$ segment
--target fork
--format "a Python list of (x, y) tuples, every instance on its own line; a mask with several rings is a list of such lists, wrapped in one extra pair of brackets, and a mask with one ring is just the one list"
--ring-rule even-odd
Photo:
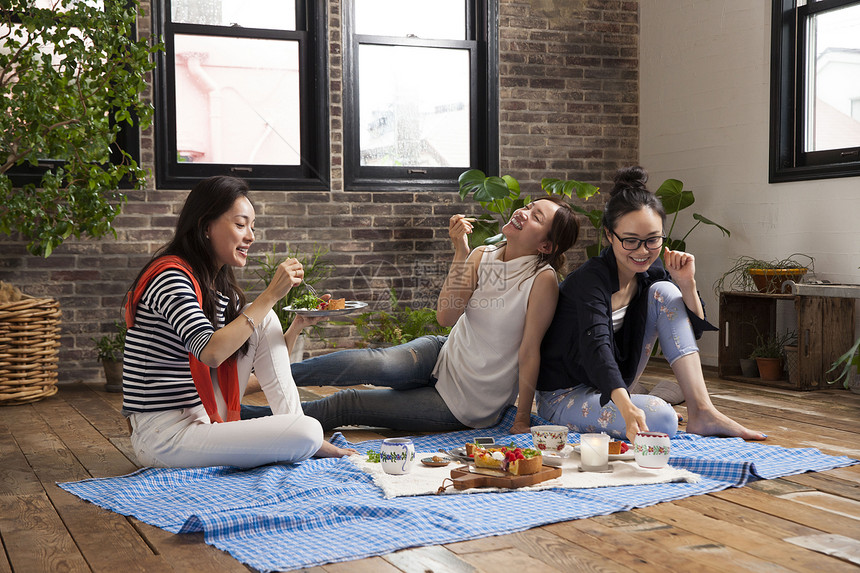
[(320, 298), (317, 292), (314, 287), (310, 284), (303, 280), (303, 282), (305, 286), (312, 295), (318, 298)]

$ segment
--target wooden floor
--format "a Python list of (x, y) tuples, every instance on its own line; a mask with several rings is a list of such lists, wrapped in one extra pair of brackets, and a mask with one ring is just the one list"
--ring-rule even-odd
[[(846, 468), (757, 482), (748, 486), (606, 516), (555, 524), (519, 533), (447, 545), (403, 550), (384, 556), (314, 568), (314, 572), (364, 572), (573, 571), (730, 571), (857, 572), (860, 567), (860, 465)], [(125, 421), (119, 414), (121, 396), (104, 392), (98, 384), (64, 384), (57, 395), (34, 404), (0, 408), (0, 573), (75, 571), (181, 571), (224, 572), (249, 570), (229, 555), (203, 543), (202, 534), (176, 535), (94, 506), (56, 487), (55, 482), (124, 474), (136, 470)], [(724, 381), (713, 377), (708, 379), (714, 401), (728, 415), (769, 435), (768, 443), (792, 447), (816, 447), (827, 453), (860, 458), (860, 396), (841, 390), (800, 393)], [(353, 442), (380, 436), (370, 429), (344, 432)], [(650, 366), (644, 381), (649, 387), (668, 371)], [(843, 559), (825, 554), (842, 552)]]

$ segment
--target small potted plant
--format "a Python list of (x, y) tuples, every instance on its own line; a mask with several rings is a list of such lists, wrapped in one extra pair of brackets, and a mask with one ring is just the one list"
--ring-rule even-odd
[(830, 373), (839, 370), (838, 376), (832, 380), (828, 380), (828, 383), (832, 384), (842, 380), (844, 387), (856, 393), (860, 393), (860, 337), (858, 337), (851, 348), (844, 354), (831, 364), (831, 368), (826, 372)]
[(422, 308), (414, 309), (399, 302), (395, 290), (391, 288), (389, 301), (390, 305), (390, 310), (375, 310), (363, 313), (355, 317), (351, 323), (355, 326), (360, 339), (356, 345), (360, 347), (382, 347), (402, 344), (424, 335), (445, 335), (450, 332), (450, 328), (440, 326), (436, 319), (436, 311), (431, 308)]
[(98, 339), (92, 338), (96, 345), (98, 354), (97, 358), (102, 364), (106, 379), (105, 390), (109, 392), (122, 392), (122, 386), (123, 354), (127, 329), (124, 323), (116, 320), (115, 325), (116, 333), (105, 335)]
[[(746, 256), (742, 256), (734, 259), (732, 267), (723, 273), (714, 284), (714, 290), (717, 295), (722, 291), (728, 290), (741, 291), (753, 291), (757, 290), (762, 293), (777, 293), (782, 292), (784, 282), (790, 280), (798, 282), (806, 275), (809, 270), (814, 270), (814, 257), (800, 253), (795, 253), (785, 258), (777, 260), (764, 260)], [(808, 261), (804, 264), (798, 257)]]
[(766, 335), (757, 334), (756, 344), (749, 358), (754, 358), (758, 367), (760, 378), (765, 381), (774, 381), (783, 379), (783, 363), (784, 347), (793, 343), (796, 337), (795, 332), (791, 331), (780, 334), (774, 333), (770, 333)]

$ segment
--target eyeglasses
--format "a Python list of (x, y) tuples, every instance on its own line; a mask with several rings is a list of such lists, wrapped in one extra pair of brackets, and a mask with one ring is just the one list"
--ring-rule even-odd
[(617, 235), (613, 229), (612, 233), (621, 243), (622, 247), (626, 250), (631, 251), (637, 251), (644, 242), (644, 244), (648, 250), (657, 250), (661, 248), (665, 242), (666, 238), (665, 236), (654, 236), (643, 239), (635, 238), (631, 237), (623, 238)]

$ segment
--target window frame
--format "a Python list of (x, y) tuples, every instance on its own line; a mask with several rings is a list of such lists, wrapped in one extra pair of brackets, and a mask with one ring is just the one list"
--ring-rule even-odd
[[(329, 102), (327, 47), (327, 3), (310, 0), (296, 0), (296, 31), (291, 31), (181, 23), (170, 22), (170, 0), (160, 0), (154, 3), (153, 15), (156, 32), (163, 40), (166, 49), (159, 54), (154, 78), (156, 183), (158, 188), (171, 189), (189, 189), (201, 179), (215, 175), (232, 175), (248, 181), (254, 188), (272, 190), (288, 188), (292, 190), (330, 190), (330, 162), (328, 112)], [(212, 163), (186, 163), (177, 161), (174, 43), (175, 34), (184, 34), (259, 39), (270, 39), (299, 41), (299, 108), (301, 131), (301, 163), (297, 165)]]
[[(344, 190), (361, 191), (379, 189), (419, 190), (429, 188), (458, 189), (458, 176), (467, 169), (476, 168), (490, 174), (497, 174), (499, 169), (499, 90), (498, 3), (492, 0), (464, 0), (466, 4), (466, 40), (428, 40), (399, 37), (355, 35), (355, 2), (344, 3), (343, 12), (344, 31), (343, 38), (344, 138), (343, 163)], [(360, 165), (359, 77), (357, 57), (360, 43), (377, 45), (455, 48), (470, 49), (470, 124), (470, 165), (461, 167), (390, 166), (364, 166)]]
[(858, 3), (856, 0), (809, 0), (805, 6), (797, 6), (797, 0), (772, 0), (770, 144), (769, 183), (860, 176), (860, 146), (809, 152), (804, 151), (806, 113), (805, 88), (807, 72), (805, 53), (807, 27), (805, 23), (810, 16)]

